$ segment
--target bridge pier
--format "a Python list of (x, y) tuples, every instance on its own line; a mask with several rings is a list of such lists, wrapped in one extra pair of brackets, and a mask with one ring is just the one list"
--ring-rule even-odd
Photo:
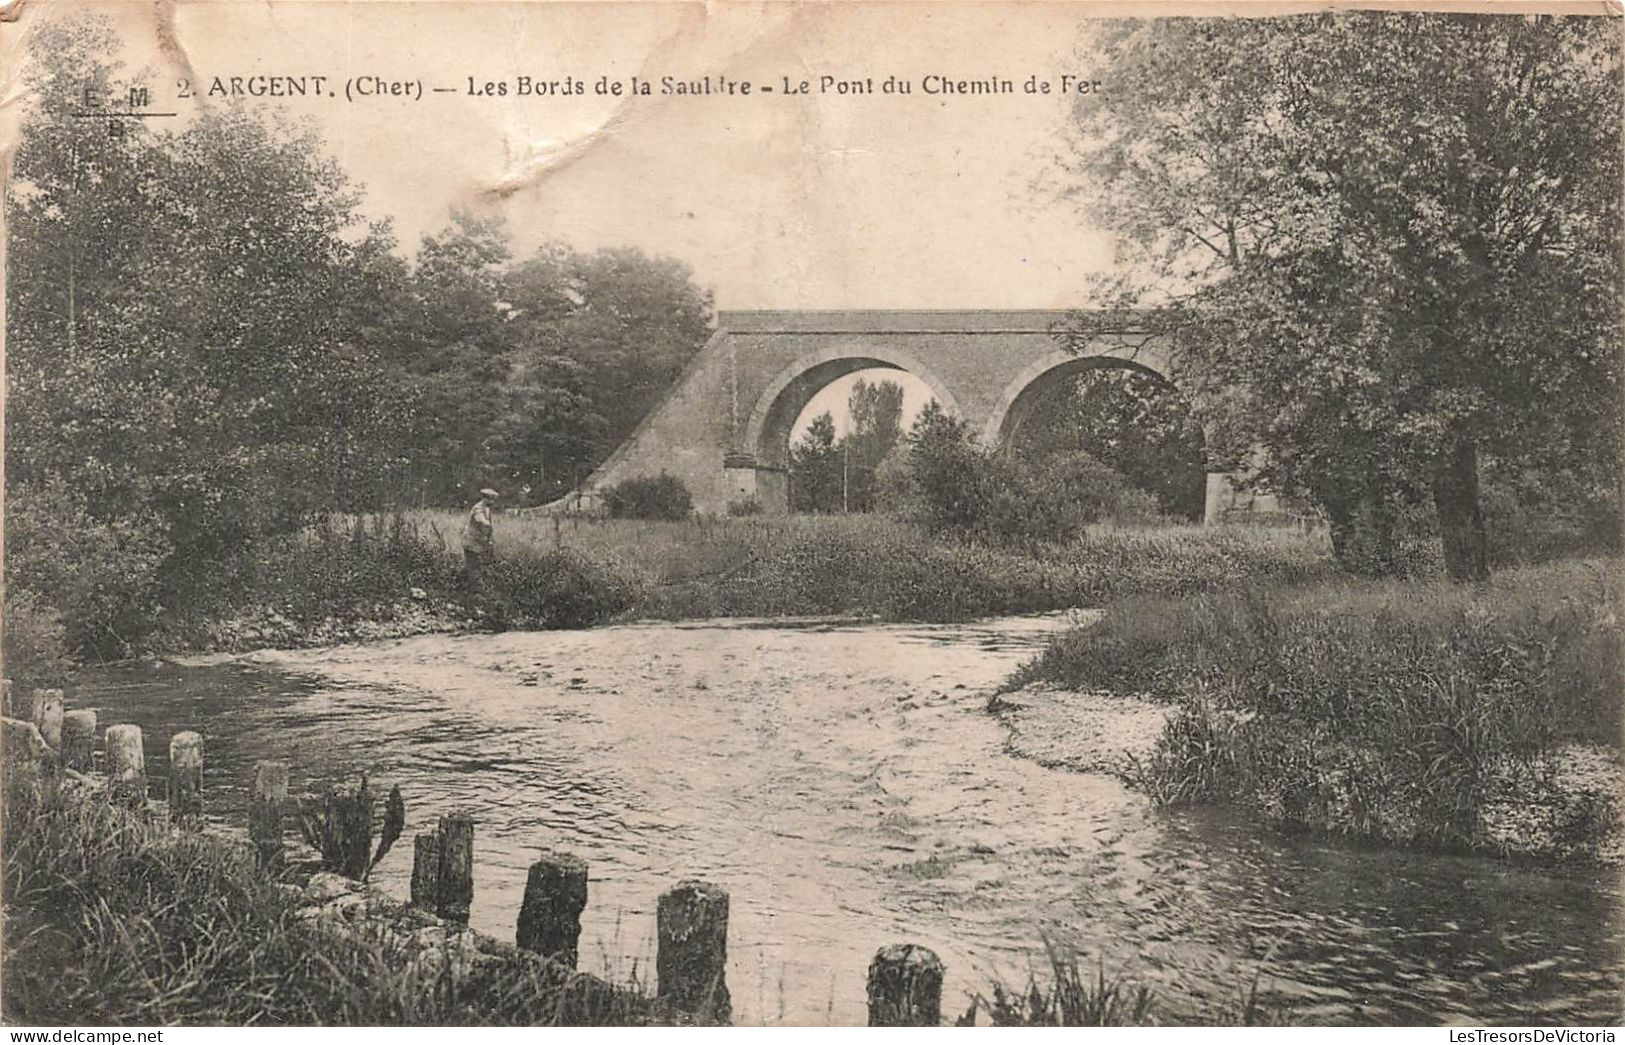
[(1204, 526), (1211, 526), (1221, 523), (1228, 518), (1280, 514), (1283, 510), (1280, 499), (1274, 496), (1243, 489), (1240, 484), (1246, 472), (1208, 472), (1203, 518)]
[(723, 486), (728, 504), (754, 499), (763, 515), (780, 516), (788, 514), (788, 474), (785, 468), (764, 463), (752, 454), (735, 451), (725, 455), (723, 465)]

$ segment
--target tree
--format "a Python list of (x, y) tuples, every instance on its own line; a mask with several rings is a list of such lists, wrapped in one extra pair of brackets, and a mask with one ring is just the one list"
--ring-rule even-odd
[[(1479, 492), (1482, 461), (1542, 461), (1555, 468), (1594, 458), (1616, 475), (1620, 424), (1620, 41), (1613, 19), (1336, 13), (1292, 18), (1162, 20), (1111, 24), (1096, 43), (1110, 95), (1081, 100), (1067, 174), (1093, 219), (1121, 239), (1124, 270), (1108, 290), (1111, 303), (1158, 307), (1144, 321), (1169, 340), (1178, 382), (1199, 401), (1218, 454), (1262, 453), (1257, 478), (1284, 491), (1306, 490), (1327, 510), (1340, 558), (1358, 565), (1362, 547), (1376, 549), (1377, 568), (1398, 512), (1423, 499), (1430, 503), (1453, 579), (1487, 576), (1487, 543)], [(1100, 315), (1078, 315), (1069, 327), (1074, 346), (1101, 334)]]
[(833, 417), (827, 411), (814, 418), (804, 435), (791, 446), (789, 456), (789, 500), (791, 510), (797, 512), (834, 512), (842, 510), (842, 464)]
[(1037, 398), (1019, 429), (1011, 435), (1014, 451), (1034, 461), (1080, 452), (1115, 471), (1131, 486), (1155, 496), (1161, 513), (1200, 520), (1204, 508), (1205, 480), (1202, 433), (1187, 404), (1172, 386), (1157, 376), (1120, 367), (1100, 367), (1035, 392)]
[(628, 437), (710, 335), (711, 297), (693, 284), (686, 266), (626, 249), (584, 254), (550, 244), (516, 265), (501, 223), (458, 212), (447, 229), (425, 239), (406, 281), (410, 294), (391, 327), (392, 359), (421, 399), (409, 451), (414, 476), (406, 492), (410, 498), (455, 503), (484, 485), (497, 485), (521, 500), (544, 501), (565, 493)]
[(214, 110), (170, 131), (74, 117), (85, 81), (112, 95), (121, 89), (114, 37), (101, 22), (51, 22), (32, 37), (31, 97), (8, 191), (10, 270), (8, 289), (8, 483), (66, 483), (92, 521), (154, 517), (175, 551), (164, 561), (167, 574), (218, 561), (260, 535), (289, 531), (314, 512), (342, 506), (383, 467), (400, 409), (395, 393), (356, 322), (375, 260), (388, 249), (386, 228), (369, 226), (358, 216), (356, 193), (313, 135), (292, 125), (264, 124), (236, 110)]
[(404, 449), (410, 464), (408, 490), (420, 500), (455, 501), (468, 491), (499, 481), (490, 464), (497, 426), (504, 413), (512, 367), (512, 343), (503, 307), (503, 280), (511, 255), (501, 223), (456, 211), (448, 228), (424, 237), (392, 323), (390, 354), (404, 381), (418, 392), (413, 421)]
[(508, 273), (503, 286), (515, 351), (514, 395), (497, 455), (502, 470), (547, 497), (563, 494), (610, 454), (656, 406), (711, 334), (712, 296), (693, 284), (691, 271), (681, 262), (624, 248), (585, 254), (550, 245)]
[(902, 433), (901, 423), (903, 390), (895, 381), (881, 381), (871, 384), (860, 378), (853, 386), (848, 398), (849, 433), (841, 440), (846, 489), (845, 506), (850, 511), (871, 511), (874, 506), (875, 473), (882, 461), (898, 443)]
[(1154, 501), (1148, 494), (1128, 489), (1119, 474), (1080, 451), (1062, 452), (1032, 460), (984, 446), (963, 419), (950, 415), (933, 399), (918, 416), (907, 438), (908, 490), (917, 519), (933, 531), (994, 543), (1029, 546), (1069, 543), (1086, 537), (1086, 525), (1106, 516), (1143, 518), (1154, 512)]

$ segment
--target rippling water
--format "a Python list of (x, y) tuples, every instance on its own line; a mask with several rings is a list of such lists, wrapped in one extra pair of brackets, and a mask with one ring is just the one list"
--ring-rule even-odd
[[(983, 710), (985, 694), (1064, 620), (1040, 617), (954, 627), (715, 622), (624, 626), (585, 631), (423, 638), (313, 651), (264, 653), (223, 663), (104, 670), (76, 702), (101, 705), (103, 722), (137, 721), (156, 753), (183, 727), (205, 733), (211, 810), (239, 821), (248, 766), (261, 757), (290, 760), (296, 790), (363, 769), (406, 793), (409, 835), (456, 806), (477, 817), (474, 926), (509, 939), (534, 850), (565, 848), (590, 861), (590, 896), (583, 932), (582, 968), (626, 976), (652, 967), (654, 898), (678, 878), (700, 876), (732, 893), (729, 981), (740, 1023), (863, 1023), (865, 967), (879, 945), (905, 940), (932, 946), (949, 966), (944, 1009), (958, 1012), (996, 977), (1019, 985), (1051, 939), (1155, 988), (1163, 1012), (1197, 1023), (1223, 1014), (1258, 975), (1261, 994), (1293, 1004), (1301, 1020), (1338, 1023), (1613, 1022), (1620, 1019), (1622, 928), (1617, 879), (1605, 873), (1549, 871), (1486, 859), (1418, 854), (1277, 834), (1217, 813), (1160, 815), (1112, 779), (1045, 769), (1005, 753), (1005, 729)], [(412, 857), (408, 837), (383, 862), (379, 884), (404, 896)]]

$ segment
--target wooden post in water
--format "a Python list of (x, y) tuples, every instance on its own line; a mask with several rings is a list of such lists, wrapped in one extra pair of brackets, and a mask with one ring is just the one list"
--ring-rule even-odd
[(439, 904), (439, 835), (437, 831), (417, 834), (414, 838), (414, 858), (410, 889), (410, 902), (415, 906), (431, 912), (437, 911)]
[(258, 864), (263, 870), (278, 870), (283, 864), (283, 813), (288, 795), (289, 779), (287, 762), (279, 761), (258, 761), (254, 767), (248, 806), (248, 831), (256, 852)]
[(517, 927), (516, 942), (518, 947), (548, 956), (572, 968), (577, 966), (581, 914), (587, 903), (587, 863), (571, 854), (544, 850), (530, 869)]
[(105, 733), (106, 760), (108, 776), (107, 794), (111, 802), (133, 809), (145, 809), (147, 801), (147, 778), (145, 773), (143, 740), (141, 727), (130, 724), (109, 726)]
[(62, 726), (64, 713), (62, 689), (34, 689), (32, 696), (31, 721), (39, 728), (42, 737), (51, 748), (60, 751), (62, 739)]
[(731, 1019), (731, 1000), (725, 980), (727, 930), (729, 903), (727, 891), (703, 881), (686, 880), (660, 896), (657, 905), (657, 961), (658, 997), (706, 1022), (725, 1023)]
[(454, 813), (440, 818), (438, 828), (438, 849), (436, 893), (437, 898), (436, 911), (442, 919), (461, 925), (467, 925), (473, 894), (473, 863), (474, 819), (465, 813)]
[(321, 848), (323, 869), (359, 881), (366, 875), (371, 857), (374, 796), (364, 779), (354, 791), (338, 785), (329, 786), (324, 795)]
[(912, 944), (897, 944), (881, 947), (868, 970), (867, 990), (869, 1027), (938, 1026), (941, 1022), (941, 991), (945, 966), (932, 950)]
[(97, 726), (97, 711), (88, 709), (80, 709), (64, 713), (61, 728), (62, 756), (66, 766), (80, 772), (88, 772), (92, 770)]
[(201, 819), (203, 811), (202, 788), (203, 756), (203, 737), (194, 731), (184, 731), (173, 736), (169, 748), (170, 770), (168, 793), (171, 819), (175, 822), (198, 823)]

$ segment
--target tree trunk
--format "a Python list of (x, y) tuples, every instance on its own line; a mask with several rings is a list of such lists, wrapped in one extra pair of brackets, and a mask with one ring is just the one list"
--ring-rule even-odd
[(1489, 577), (1487, 539), (1480, 501), (1476, 444), (1461, 437), (1453, 442), (1436, 472), (1432, 486), (1436, 511), (1442, 542), (1444, 562), (1449, 577), (1456, 582), (1486, 582)]
[(1395, 519), (1384, 486), (1375, 480), (1347, 481), (1338, 489), (1321, 491), (1316, 498), (1327, 513), (1334, 557), (1343, 570), (1362, 576), (1384, 576), (1393, 572), (1395, 564)]

